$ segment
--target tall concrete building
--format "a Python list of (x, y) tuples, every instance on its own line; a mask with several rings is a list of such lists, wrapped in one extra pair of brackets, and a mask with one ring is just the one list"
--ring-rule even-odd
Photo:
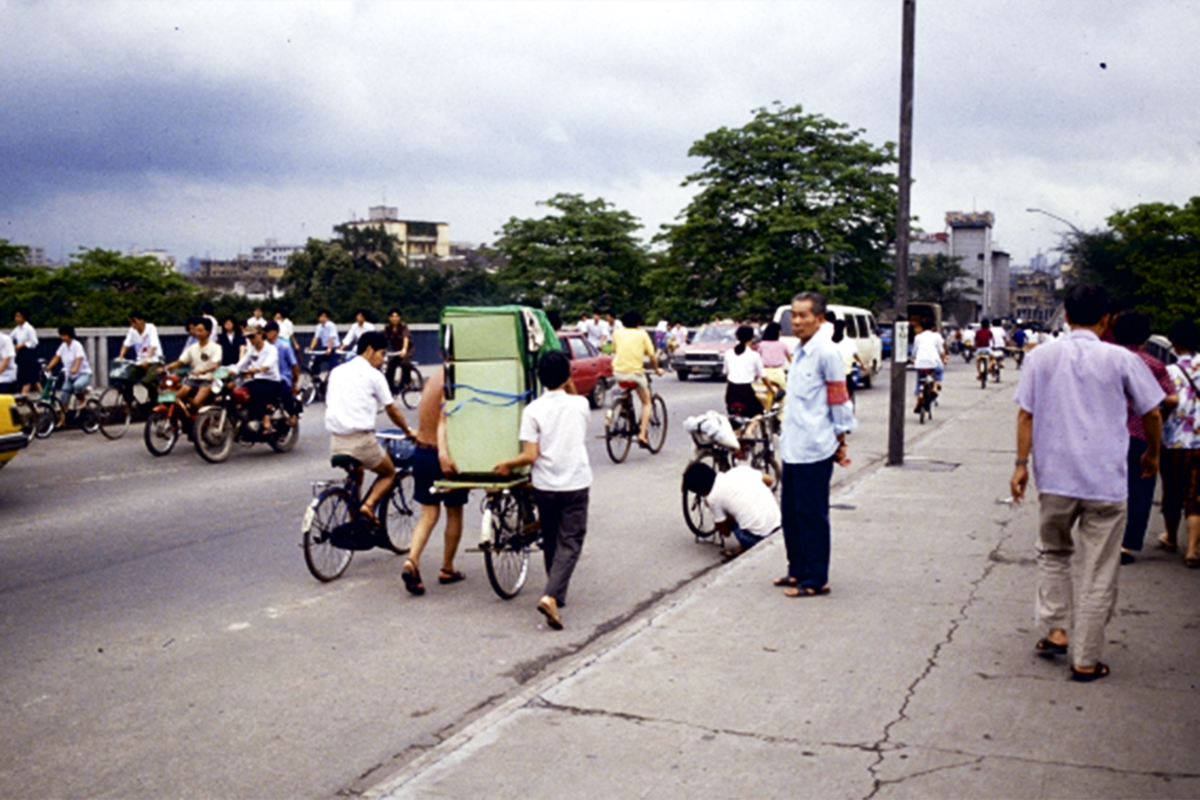
[(993, 213), (986, 212), (946, 212), (946, 223), (949, 233), (949, 255), (960, 259), (961, 268), (970, 276), (962, 281), (964, 288), (968, 286), (978, 292), (975, 296), (979, 318), (985, 317), (1008, 316), (1010, 312), (1009, 289), (1009, 254), (994, 247), (992, 232), (994, 221)]
[(401, 244), (401, 251), (409, 265), (417, 265), (432, 258), (447, 258), (450, 254), (450, 243), (448, 233), (448, 223), (402, 220), (398, 219), (398, 209), (394, 207), (376, 206), (369, 209), (368, 219), (352, 221), (344, 224), (356, 228), (379, 227), (397, 238)]

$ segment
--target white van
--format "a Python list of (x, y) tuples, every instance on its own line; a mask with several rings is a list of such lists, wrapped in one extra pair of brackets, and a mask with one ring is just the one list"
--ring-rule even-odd
[[(883, 362), (882, 345), (876, 320), (871, 312), (863, 308), (838, 305), (828, 305), (827, 310), (835, 312), (838, 319), (845, 320), (846, 324), (845, 335), (854, 340), (857, 346), (859, 356), (868, 367), (862, 378), (865, 387), (870, 387), (874, 377), (879, 371)], [(791, 304), (777, 308), (774, 319), (781, 327), (781, 338), (791, 349), (797, 345), (798, 339), (791, 329)]]

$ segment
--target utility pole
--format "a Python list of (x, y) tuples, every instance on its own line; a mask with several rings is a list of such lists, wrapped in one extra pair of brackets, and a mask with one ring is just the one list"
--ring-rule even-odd
[[(910, 222), (910, 209), (915, 22), (916, 0), (903, 0), (903, 8), (898, 195), (895, 256), (894, 307), (897, 316), (907, 313)], [(893, 330), (893, 357), (891, 369), (891, 385), (887, 465), (900, 467), (904, 461), (904, 425), (906, 406), (907, 325), (895, 324)]]

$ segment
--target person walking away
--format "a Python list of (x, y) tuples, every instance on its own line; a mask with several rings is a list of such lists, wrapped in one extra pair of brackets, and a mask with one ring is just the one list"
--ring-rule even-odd
[(749, 418), (757, 417), (763, 413), (763, 408), (753, 387), (754, 382), (765, 378), (764, 367), (761, 357), (750, 345), (754, 338), (754, 329), (748, 325), (741, 325), (736, 330), (735, 334), (738, 344), (724, 353), (724, 369), (727, 380), (725, 400), (728, 415)]
[(1189, 568), (1200, 568), (1200, 354), (1200, 333), (1192, 320), (1180, 320), (1170, 327), (1168, 335), (1179, 358), (1176, 363), (1167, 368), (1179, 401), (1164, 427), (1164, 455), (1162, 509), (1166, 529), (1159, 542), (1166, 549), (1173, 552), (1178, 548), (1178, 532), (1181, 518), (1186, 518), (1187, 547), (1184, 562)]
[(278, 367), (280, 378), (280, 401), (288, 417), (288, 424), (294, 427), (300, 412), (300, 406), (298, 399), (300, 369), (294, 349), (289, 345), (283, 344), (280, 325), (272, 319), (264, 328), (264, 333), (268, 343), (276, 348), (278, 360)]
[(826, 300), (819, 292), (802, 292), (793, 298), (791, 322), (799, 341), (789, 370), (780, 451), (783, 462), (782, 521), (788, 564), (788, 574), (776, 581), (787, 597), (811, 597), (829, 594), (830, 531), (829, 498), (833, 465), (850, 466), (845, 438), (857, 426), (846, 385), (844, 363), (831, 339), (818, 333), (825, 322)]
[(10, 336), (6, 332), (0, 331), (0, 394), (15, 394), (20, 387), (17, 381), (16, 351)]
[(650, 392), (645, 370), (645, 359), (649, 358), (657, 375), (661, 376), (664, 372), (657, 362), (653, 344), (648, 334), (640, 328), (642, 317), (639, 312), (631, 310), (622, 315), (622, 328), (613, 331), (612, 336), (614, 348), (613, 366), (614, 379), (618, 382), (631, 382), (636, 384), (636, 391), (641, 401), (640, 428), (637, 440), (640, 447), (649, 448), (648, 429), (652, 413)]
[[(1014, 398), (1020, 407), (1017, 420), (1017, 456), (1010, 486), (1014, 503), (1023, 501), (1028, 483), (1031, 453), (1039, 497), (1035, 618), (1043, 638), (1034, 645), (1037, 654), (1050, 657), (1072, 653), (1071, 679), (1086, 682), (1107, 677), (1110, 668), (1101, 661), (1105, 627), (1116, 605), (1120, 544), (1126, 518), (1128, 433), (1125, 424), (1128, 406), (1142, 417), (1148, 448), (1141, 460), (1141, 473), (1145, 478), (1157, 473), (1161, 432), (1159, 405), (1166, 396), (1144, 363), (1129, 351), (1101, 342), (1100, 335), (1108, 323), (1109, 295), (1102, 286), (1079, 284), (1067, 289), (1064, 306), (1071, 333), (1030, 353), (1022, 371)], [(1073, 587), (1071, 561), (1077, 546), (1080, 552), (1079, 587)]]
[[(1122, 565), (1135, 563), (1135, 553), (1142, 550), (1157, 481), (1156, 476), (1144, 477), (1140, 466), (1141, 460), (1147, 449), (1146, 437), (1140, 416), (1129, 406), (1126, 423), (1128, 433), (1127, 470), (1128, 493), (1126, 522), (1122, 542), (1120, 561)], [(1126, 311), (1117, 316), (1112, 326), (1115, 342), (1141, 359), (1150, 370), (1157, 383), (1167, 395), (1159, 409), (1165, 421), (1178, 402), (1178, 394), (1164, 364), (1144, 350), (1143, 346), (1151, 335), (1150, 318), (1136, 311)], [(1160, 467), (1165, 472), (1165, 452)]]
[(188, 328), (196, 341), (184, 349), (180, 359), (164, 366), (165, 370), (177, 369), (185, 365), (189, 367), (189, 374), (183, 381), (176, 395), (178, 400), (187, 401), (191, 392), (196, 391), (191, 403), (196, 410), (203, 406), (210, 394), (215, 371), (222, 363), (223, 354), (221, 347), (210, 339), (211, 329), (211, 320), (205, 316), (188, 319)]
[(251, 395), (250, 404), (250, 416), (261, 420), (261, 431), (264, 436), (273, 435), (273, 429), (268, 408), (271, 403), (278, 402), (281, 388), (279, 369), (278, 350), (267, 342), (263, 328), (255, 325), (248, 329), (249, 345), (243, 358), (235, 368), (239, 374), (253, 376), (248, 386)]
[(63, 325), (58, 328), (61, 343), (55, 354), (47, 364), (47, 369), (52, 370), (61, 363), (64, 377), (60, 398), (61, 407), (64, 411), (69, 407), (71, 396), (78, 395), (82, 401), (92, 378), (92, 369), (82, 345), (76, 338), (75, 328), (71, 325)]
[(356, 513), (375, 524), (379, 524), (373, 510), (393, 485), (396, 470), (390, 458), (377, 439), (375, 431), (376, 418), (381, 409), (391, 421), (411, 437), (413, 433), (403, 415), (396, 407), (389, 388), (380, 369), (386, 356), (386, 342), (380, 332), (369, 332), (359, 339), (357, 356), (331, 370), (326, 397), (325, 428), (331, 434), (330, 456), (347, 455), (360, 462), (361, 466), (355, 470), (355, 479), (361, 489), (367, 469), (378, 476)]
[(565, 605), (570, 581), (579, 559), (586, 535), (589, 495), (592, 476), (586, 445), (590, 412), (587, 400), (577, 394), (570, 376), (570, 360), (564, 352), (554, 350), (542, 357), (537, 368), (539, 380), (547, 390), (522, 411), (519, 436), (523, 449), (518, 457), (496, 464), (495, 473), (506, 478), (516, 466), (532, 465), (531, 478), (543, 539), (542, 545), (547, 578), (545, 590), (536, 607), (551, 629), (560, 630), (563, 626), (560, 610)]
[(414, 527), (409, 555), (402, 567), (402, 577), (406, 590), (419, 597), (426, 592), (419, 569), (420, 558), (431, 534), (439, 519), (442, 504), (446, 509), (442, 566), (437, 577), (440, 584), (452, 584), (465, 580), (465, 575), (453, 567), (462, 534), (463, 510), (469, 495), (468, 489), (436, 491), (433, 483), (458, 472), (447, 445), (445, 413), (443, 399), (445, 368), (440, 366), (430, 374), (425, 382), (418, 408), (418, 429), (415, 436), (416, 446), (412, 461), (414, 482), (414, 498), (422, 507), (421, 517)]
[(719, 474), (708, 464), (697, 461), (690, 464), (684, 474), (684, 483), (687, 490), (704, 498), (713, 514), (717, 531), (722, 539), (733, 535), (737, 546), (722, 551), (722, 557), (731, 560), (757, 544), (769, 535), (780, 529), (782, 522), (780, 510), (771, 489), (774, 481), (771, 476), (743, 463)]
[(927, 374), (932, 372), (935, 381), (934, 390), (935, 398), (941, 392), (944, 375), (944, 367), (947, 357), (944, 339), (940, 333), (932, 329), (932, 320), (922, 317), (914, 317), (913, 326), (917, 333), (914, 339), (914, 367), (917, 371), (918, 378), (913, 394), (918, 398), (914, 413), (920, 413), (921, 380)]
[(162, 349), (156, 326), (146, 321), (144, 314), (138, 310), (129, 314), (130, 327), (118, 355), (118, 360), (124, 359), (128, 350), (132, 349), (136, 365), (132, 377), (133, 381), (142, 383), (148, 393), (148, 405), (153, 405), (157, 399), (157, 376), (163, 362)]
[(792, 356), (785, 343), (780, 341), (781, 327), (777, 322), (772, 321), (765, 326), (761, 342), (758, 347), (758, 353), (762, 361), (763, 367), (764, 380), (771, 386), (773, 392), (777, 397), (786, 385), (787, 366)]
[(30, 322), (27, 310), (20, 308), (14, 312), (14, 320), (16, 324), (11, 333), (11, 339), (16, 352), (17, 382), (21, 387), (21, 393), (41, 391), (41, 373), (37, 355), (39, 339), (35, 329)]

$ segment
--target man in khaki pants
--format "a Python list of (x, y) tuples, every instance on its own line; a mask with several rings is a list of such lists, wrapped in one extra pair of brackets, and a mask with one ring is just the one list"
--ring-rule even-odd
[[(1035, 645), (1039, 655), (1051, 657), (1072, 651), (1071, 679), (1090, 682), (1110, 674), (1108, 666), (1100, 662), (1105, 627), (1116, 605), (1120, 547), (1125, 523), (1127, 492), (1127, 407), (1143, 418), (1148, 448), (1141, 461), (1143, 476), (1157, 473), (1162, 423), (1158, 407), (1165, 395), (1147, 366), (1130, 351), (1100, 341), (1108, 320), (1109, 294), (1100, 286), (1077, 285), (1068, 290), (1064, 306), (1071, 333), (1034, 350), (1026, 357), (1014, 400), (1020, 405), (1017, 427), (1017, 459), (1010, 485), (1014, 501), (1022, 501), (1029, 478), (1028, 466), (1031, 453), (1039, 495), (1038, 580), (1035, 616), (1043, 637)], [(1081, 554), (1081, 579), (1077, 594), (1073, 590), (1070, 562), (1077, 544)], [(1071, 529), (1079, 524), (1073, 541)]]

